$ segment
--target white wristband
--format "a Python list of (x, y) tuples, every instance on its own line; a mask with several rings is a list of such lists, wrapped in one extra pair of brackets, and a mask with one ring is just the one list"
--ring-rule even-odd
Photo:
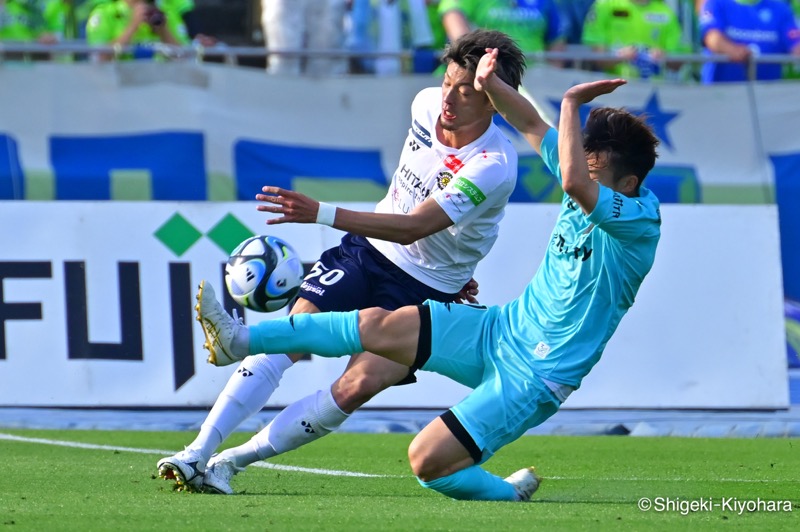
[(324, 202), (320, 202), (316, 220), (316, 223), (333, 227), (337, 208), (333, 205)]

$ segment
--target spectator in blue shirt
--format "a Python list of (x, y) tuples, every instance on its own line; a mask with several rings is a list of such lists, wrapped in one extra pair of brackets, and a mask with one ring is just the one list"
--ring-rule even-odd
[[(789, 6), (781, 0), (706, 0), (701, 10), (699, 23), (702, 41), (707, 53), (727, 55), (731, 62), (724, 63), (708, 62), (702, 66), (701, 79), (703, 83), (738, 81), (748, 80), (748, 63), (752, 57), (756, 57), (761, 54), (791, 54), (800, 56), (800, 31)], [(764, 62), (757, 65), (756, 80), (776, 80), (782, 77), (782, 64)]]

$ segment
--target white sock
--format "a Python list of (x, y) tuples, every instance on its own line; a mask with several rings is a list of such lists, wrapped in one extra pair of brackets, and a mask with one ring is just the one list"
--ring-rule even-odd
[(260, 354), (246, 357), (231, 377), (206, 418), (197, 437), (188, 447), (199, 451), (207, 461), (219, 445), (245, 420), (262, 409), (271, 395), (278, 386), (283, 374), (292, 364), (291, 359), (285, 355), (268, 355)]
[(226, 449), (219, 453), (217, 459), (223, 459), (231, 461), (237, 468), (244, 468), (249, 465), (262, 459), (259, 454), (257, 446), (252, 439), (247, 442), (237, 447)]
[(334, 400), (330, 390), (321, 390), (288, 406), (282, 411), (263, 429), (246, 443), (239, 447), (225, 451), (227, 459), (232, 459), (238, 467), (244, 467), (258, 460), (263, 460), (298, 448), (328, 434), (340, 426), (350, 416), (340, 409)]

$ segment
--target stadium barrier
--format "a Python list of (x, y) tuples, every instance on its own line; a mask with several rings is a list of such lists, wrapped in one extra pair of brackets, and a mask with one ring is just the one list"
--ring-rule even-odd
[[(375, 50), (368, 51), (298, 48), (274, 49), (261, 46), (232, 46), (222, 42), (208, 48), (193, 42), (189, 45), (173, 45), (157, 42), (123, 46), (119, 45), (90, 45), (81, 40), (67, 40), (52, 44), (45, 44), (34, 42), (0, 42), (0, 62), (43, 61), (70, 62), (74, 61), (97, 60), (101, 57), (114, 61), (129, 61), (131, 57), (150, 59), (157, 55), (162, 61), (202, 63), (210, 61), (231, 66), (239, 66), (253, 60), (266, 62), (267, 56), (277, 56), (291, 58), (342, 58), (350, 60), (362, 59), (369, 60), (381, 59), (396, 60), (399, 66), (398, 71), (405, 74), (426, 73), (417, 67), (431, 68), (439, 62), (442, 51), (429, 49)], [(530, 64), (553, 62), (565, 63), (581, 70), (595, 64), (620, 60), (615, 53), (594, 51), (588, 45), (569, 45), (566, 50), (530, 52), (524, 55)], [(680, 64), (695, 69), (705, 63), (731, 63), (730, 58), (723, 54), (686, 53), (682, 54), (667, 54), (653, 62), (658, 72), (668, 72), (667, 64)], [(800, 66), (800, 60), (792, 54), (758, 54), (750, 55), (747, 61), (748, 80), (755, 81), (758, 65), (767, 63)], [(672, 80), (692, 82), (692, 76), (671, 76)]]

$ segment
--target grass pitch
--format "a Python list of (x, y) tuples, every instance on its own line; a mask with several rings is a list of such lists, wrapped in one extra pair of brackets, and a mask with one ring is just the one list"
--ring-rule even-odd
[[(172, 491), (171, 484), (156, 477), (155, 464), (164, 452), (181, 449), (195, 434), (170, 432), (0, 430), (0, 449), (4, 465), (0, 479), (0, 530), (269, 530), (326, 530), (545, 530), (671, 529), (714, 530), (724, 525), (764, 530), (797, 530), (800, 512), (800, 439), (713, 439), (526, 436), (501, 451), (485, 465), (501, 477), (527, 465), (535, 465), (545, 481), (531, 504), (455, 501), (420, 487), (408, 469), (406, 453), (412, 434), (335, 434), (269, 462), (285, 469), (252, 468), (234, 478), (235, 496), (220, 496)], [(237, 433), (230, 439), (230, 446), (245, 441), (249, 435)], [(374, 476), (342, 476), (342, 472), (361, 473)]]

